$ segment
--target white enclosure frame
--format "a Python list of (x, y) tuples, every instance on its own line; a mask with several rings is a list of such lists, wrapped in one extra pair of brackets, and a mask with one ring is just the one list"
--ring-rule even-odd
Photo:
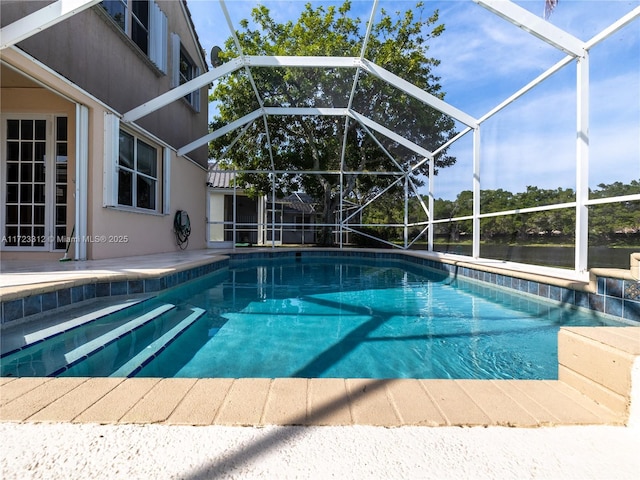
[[(622, 28), (640, 18), (639, 6), (588, 41), (583, 41), (536, 16), (514, 3), (506, 0), (471, 0), (484, 8), (566, 54), (564, 58), (514, 94), (478, 119), (426, 92), (364, 58), (371, 30), (366, 31), (360, 57), (319, 57), (245, 56), (235, 33), (236, 29), (230, 17), (224, 0), (219, 0), (239, 55), (226, 63), (125, 113), (120, 120), (124, 123), (131, 123), (183, 97), (188, 94), (240, 69), (244, 69), (253, 88), (259, 108), (219, 129), (178, 149), (178, 155), (183, 155), (239, 128), (238, 139), (250, 124), (261, 119), (268, 137), (267, 117), (274, 115), (327, 115), (343, 117), (346, 129), (349, 121), (356, 121), (377, 141), (371, 132), (377, 132), (421, 156), (423, 160), (406, 170), (378, 143), (385, 153), (398, 168), (399, 172), (384, 172), (397, 176), (397, 182), (403, 182), (405, 193), (404, 244), (401, 248), (409, 248), (413, 242), (408, 239), (408, 226), (422, 226), (421, 235), (427, 233), (428, 251), (433, 251), (433, 226), (439, 223), (471, 219), (473, 223), (473, 259), (480, 260), (480, 219), (495, 216), (542, 211), (563, 208), (576, 208), (576, 228), (574, 273), (576, 277), (587, 278), (588, 230), (588, 207), (596, 204), (632, 201), (640, 201), (640, 194), (629, 195), (590, 200), (588, 192), (589, 134), (589, 50)], [(577, 71), (576, 96), (576, 200), (569, 203), (480, 214), (481, 163), (480, 146), (482, 124), (555, 73), (575, 61)], [(412, 142), (352, 109), (352, 102), (360, 71), (373, 75), (426, 105), (445, 114), (466, 126), (457, 136), (433, 152)], [(346, 108), (290, 108), (266, 107), (252, 77), (251, 67), (288, 67), (297, 68), (320, 67), (354, 69), (354, 86)], [(473, 136), (473, 215), (435, 220), (431, 214), (434, 206), (434, 155), (470, 132)], [(98, 3), (100, 0), (60, 0), (1, 29), (0, 34), (0, 49), (8, 48), (36, 33)], [(429, 165), (428, 204), (423, 202), (409, 175), (426, 161)], [(410, 190), (417, 195), (428, 219), (418, 224), (408, 224), (407, 208)], [(340, 240), (344, 231), (357, 231), (349, 221), (376, 198), (342, 218), (338, 227)], [(345, 174), (343, 145), (341, 170), (337, 172), (295, 172), (296, 174), (331, 173), (340, 175), (341, 181)], [(378, 5), (378, 0), (373, 0), (369, 26), (370, 30)], [(273, 156), (271, 152), (271, 170), (267, 171), (276, 182), (274, 175), (281, 173), (274, 168)], [(77, 132), (84, 139), (84, 132)]]

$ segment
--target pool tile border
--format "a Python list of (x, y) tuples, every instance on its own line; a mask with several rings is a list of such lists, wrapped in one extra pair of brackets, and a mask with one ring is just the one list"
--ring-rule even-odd
[(29, 316), (53, 311), (57, 309), (93, 299), (113, 296), (136, 295), (159, 292), (227, 267), (229, 263), (228, 257), (193, 266), (187, 265), (185, 269), (159, 275), (147, 276), (138, 276), (134, 278), (119, 278), (108, 280), (97, 278), (78, 279), (70, 281), (61, 281), (57, 285), (52, 283), (40, 288), (42, 290), (51, 290), (31, 294), (25, 293), (24, 297), (2, 301), (0, 307), (0, 324), (5, 324), (22, 319)]
[(27, 287), (23, 297), (3, 300), (0, 306), (0, 324), (6, 324), (33, 315), (53, 311), (58, 308), (101, 297), (157, 293), (229, 266), (237, 261), (279, 258), (295, 260), (303, 257), (336, 257), (402, 261), (436, 270), (453, 279), (468, 279), (513, 290), (520, 293), (560, 303), (565, 306), (585, 309), (619, 318), (627, 323), (640, 325), (640, 282), (631, 278), (616, 278), (602, 274), (606, 269), (596, 269), (592, 276), (594, 280), (589, 283), (558, 279), (527, 273), (439, 258), (431, 258), (423, 252), (396, 252), (356, 249), (276, 249), (241, 252), (233, 252), (215, 259), (188, 264), (169, 273), (144, 275), (133, 275), (129, 277), (81, 279), (48, 284), (29, 295)]

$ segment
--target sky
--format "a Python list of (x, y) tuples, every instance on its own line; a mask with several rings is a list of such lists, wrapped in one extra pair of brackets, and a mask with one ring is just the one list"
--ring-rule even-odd
[[(565, 57), (564, 53), (488, 11), (470, 0), (425, 1), (425, 15), (438, 9), (440, 22), (445, 24), (445, 33), (429, 42), (430, 54), (442, 62), (435, 70), (446, 93), (445, 101), (476, 118), (481, 117)], [(481, 125), (481, 183), (483, 189), (502, 189), (514, 192), (524, 191), (529, 184), (544, 188), (576, 188), (576, 63), (572, 62), (521, 98)], [(596, 189), (599, 184), (640, 180), (640, 18), (590, 50), (589, 186)], [(588, 41), (602, 30), (640, 5), (640, 0), (560, 0), (548, 21), (583, 41)], [(460, 191), (473, 189), (471, 135), (466, 135), (448, 151), (458, 159), (456, 165), (439, 172), (434, 193), (437, 198), (453, 199)], [(230, 31), (218, 0), (187, 0), (201, 45), (208, 52), (215, 44), (223, 48)], [(296, 20), (308, 0), (260, 1), (268, 7), (276, 21)], [(226, 6), (234, 26), (239, 29), (239, 19), (249, 19), (251, 10), (258, 2), (247, 0), (227, 0)], [(380, 0), (378, 9), (383, 8), (390, 12), (412, 9), (416, 1)], [(372, 0), (352, 0), (352, 12), (367, 22), (373, 4)], [(517, 0), (517, 4), (542, 18), (545, 0)], [(312, 1), (312, 5), (341, 5), (341, 1)], [(215, 114), (215, 106), (210, 106), (210, 115)]]

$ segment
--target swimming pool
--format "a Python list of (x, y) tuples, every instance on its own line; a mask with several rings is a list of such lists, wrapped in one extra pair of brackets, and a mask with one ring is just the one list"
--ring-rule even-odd
[(57, 332), (44, 332), (18, 351), (2, 354), (2, 376), (108, 376), (173, 377), (438, 378), (480, 378), (557, 379), (557, 333), (560, 326), (621, 325), (612, 321), (565, 305), (533, 299), (511, 291), (469, 279), (452, 277), (444, 272), (399, 260), (356, 257), (302, 256), (234, 261), (225, 268), (147, 299), (121, 304), (117, 311), (98, 312), (85, 322), (73, 321)]

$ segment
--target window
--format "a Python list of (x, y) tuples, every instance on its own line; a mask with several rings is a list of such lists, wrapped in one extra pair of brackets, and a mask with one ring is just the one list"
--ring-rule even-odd
[(133, 42), (163, 73), (167, 73), (167, 18), (154, 1), (150, 0), (103, 0), (102, 5), (106, 12), (120, 28)]
[(134, 0), (132, 3), (132, 18), (131, 37), (136, 44), (144, 53), (149, 54), (149, 2), (145, 0), (139, 1)]
[(101, 3), (103, 7), (107, 12), (114, 20), (119, 27), (125, 32), (127, 31), (126, 25), (127, 7), (127, 0), (106, 0)]
[[(180, 55), (179, 74), (180, 80), (179, 79), (180, 86), (190, 80), (194, 79), (197, 75), (197, 68), (186, 52), (181, 48)], [(184, 97), (188, 103), (195, 107), (195, 98), (196, 91), (190, 93)]]
[[(172, 34), (173, 67), (173, 72), (172, 87), (177, 87), (195, 78), (200, 75), (200, 70), (182, 45), (178, 34)], [(200, 90), (196, 90), (183, 97), (196, 112), (200, 112)]]
[(117, 170), (118, 185), (117, 194), (118, 204), (120, 205), (151, 210), (156, 210), (158, 191), (158, 150), (152, 146), (124, 131), (120, 130), (119, 143), (119, 152)]

